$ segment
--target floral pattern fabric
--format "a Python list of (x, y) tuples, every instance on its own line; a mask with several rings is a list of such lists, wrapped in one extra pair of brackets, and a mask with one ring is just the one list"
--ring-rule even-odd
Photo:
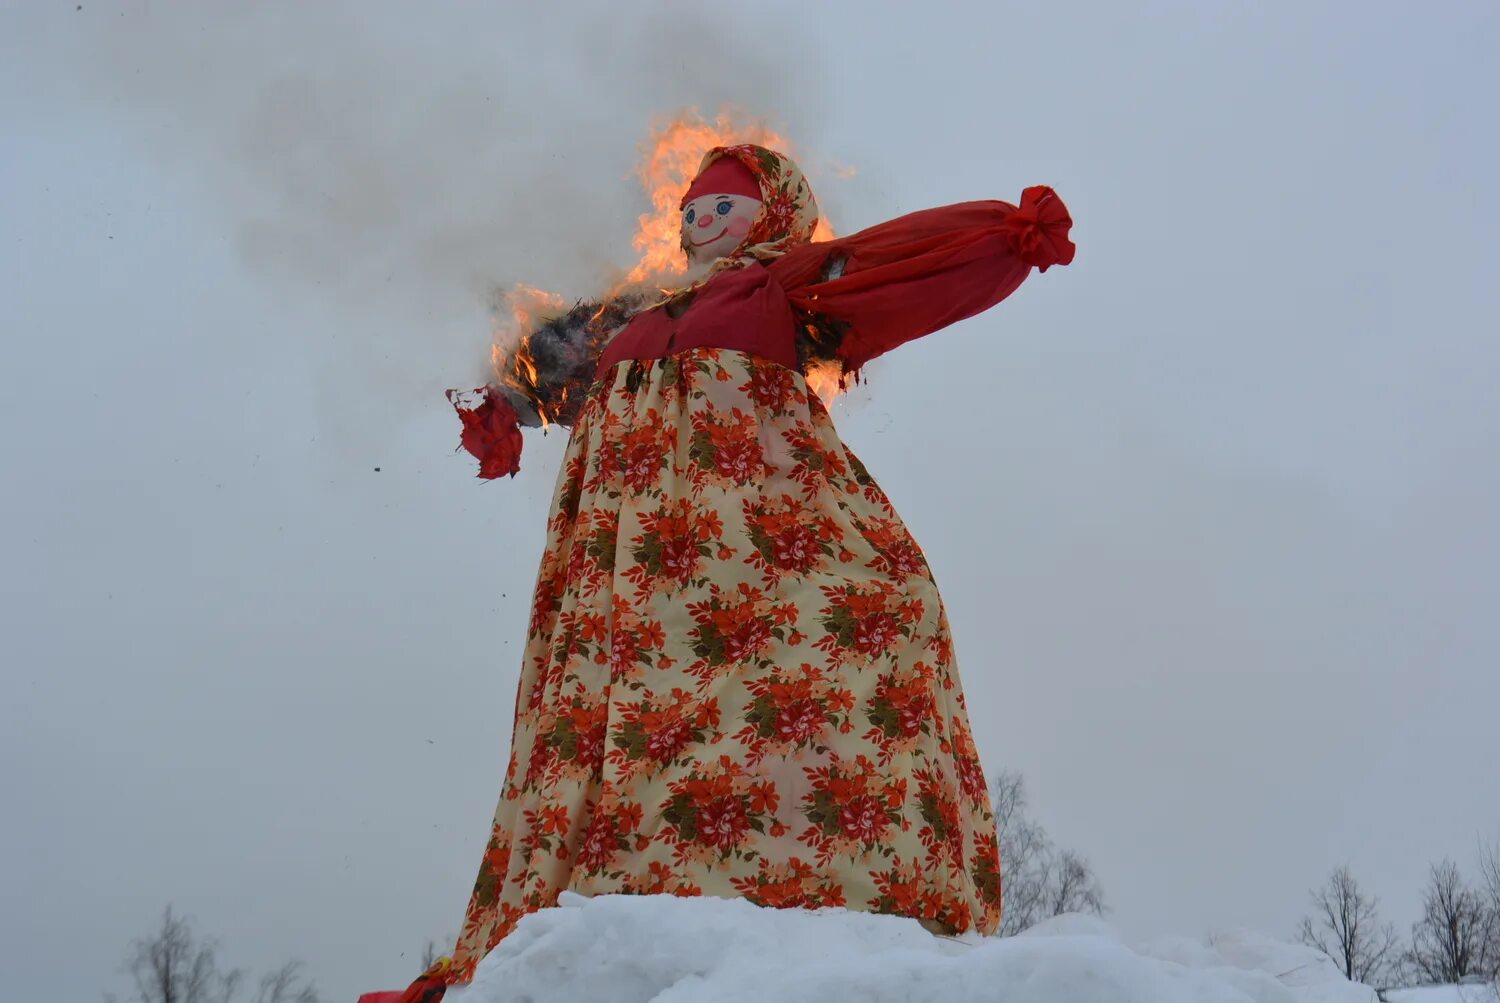
[(760, 189), (762, 206), (741, 244), (732, 253), (718, 259), (712, 265), (710, 272), (776, 259), (793, 247), (804, 245), (813, 239), (819, 220), (819, 208), (807, 180), (795, 162), (781, 153), (754, 144), (740, 144), (709, 149), (700, 163), (697, 175), (701, 175), (717, 160), (726, 156), (736, 159), (750, 171)]
[(994, 932), (1001, 916), (1001, 879), (995, 824), (958, 680), (946, 614), (925, 558), (879, 487), (839, 438), (824, 407), (800, 373), (746, 352), (700, 347), (662, 359), (621, 361), (595, 382), (574, 426), (553, 502), (530, 618), (508, 767), (491, 834), (455, 954), (454, 981), (468, 981), (477, 962), (529, 912), (555, 904), (559, 892), (739, 896), (769, 907), (841, 907), (920, 918), (951, 931)]

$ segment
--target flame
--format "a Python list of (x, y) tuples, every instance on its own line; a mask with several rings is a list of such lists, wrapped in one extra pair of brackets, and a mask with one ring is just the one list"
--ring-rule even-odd
[[(657, 285), (664, 294), (681, 284), (674, 281), (688, 270), (681, 246), (680, 198), (695, 176), (704, 153), (711, 147), (751, 142), (795, 155), (789, 140), (762, 121), (747, 119), (722, 111), (710, 122), (691, 107), (655, 126), (641, 146), (641, 158), (636, 171), (652, 209), (638, 218), (638, 229), (631, 243), (641, 258), (607, 295), (606, 300), (634, 286)], [(497, 321), (492, 359), (499, 381), (533, 402), (544, 427), (554, 421), (559, 407), (547, 408), (537, 392), (540, 377), (528, 340), (537, 320), (566, 312), (569, 302), (558, 294), (519, 284), (497, 298), (495, 313), (504, 319)], [(807, 384), (828, 404), (844, 390), (840, 375), (833, 366), (815, 368), (807, 374)], [(820, 215), (812, 240), (825, 241), (835, 237), (830, 224)], [(852, 176), (853, 168), (833, 167), (835, 177)], [(608, 306), (602, 306), (594, 319), (603, 315)]]
[(529, 343), (531, 333), (538, 319), (557, 314), (567, 309), (567, 301), (561, 295), (517, 282), (510, 290), (497, 295), (494, 311), (498, 318), (491, 351), (492, 364), (500, 383), (518, 392), (534, 405), (544, 428), (552, 422), (536, 390), (539, 374)]
[(833, 362), (811, 364), (805, 376), (808, 388), (818, 395), (825, 405), (831, 404), (845, 389), (845, 378), (841, 366)]
[(508, 292), (501, 294), (501, 298), (511, 315), (510, 320), (497, 334), (506, 334), (505, 328), (513, 328), (516, 333), (525, 334), (538, 318), (553, 315), (567, 308), (567, 300), (561, 295), (517, 282)]
[[(632, 244), (642, 257), (621, 283), (628, 286), (651, 279), (682, 275), (688, 268), (681, 246), (681, 198), (695, 176), (704, 154), (712, 147), (748, 142), (792, 153), (792, 143), (761, 120), (739, 120), (730, 112), (720, 112), (710, 123), (695, 109), (686, 109), (656, 128), (641, 147), (642, 156), (636, 172), (653, 209), (640, 217)], [(833, 232), (826, 220), (820, 217), (812, 240), (832, 240)]]

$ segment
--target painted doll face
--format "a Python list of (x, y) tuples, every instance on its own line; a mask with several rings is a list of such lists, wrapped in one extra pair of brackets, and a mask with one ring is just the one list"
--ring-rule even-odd
[(687, 203), (682, 209), (682, 227), (683, 243), (692, 262), (697, 263), (709, 262), (731, 253), (740, 246), (759, 212), (763, 202), (750, 196), (733, 194), (712, 194), (701, 196)]

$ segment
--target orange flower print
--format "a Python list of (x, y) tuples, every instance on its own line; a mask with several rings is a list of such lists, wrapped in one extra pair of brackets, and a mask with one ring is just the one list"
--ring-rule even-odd
[(915, 775), (918, 783), (918, 796), (921, 814), (925, 824), (918, 832), (919, 838), (928, 851), (928, 859), (935, 866), (940, 864), (963, 868), (963, 835), (957, 802), (952, 795), (952, 787), (930, 770), (918, 770)]
[[(757, 811), (751, 791), (754, 783), (742, 766), (722, 756), (716, 765), (695, 768), (682, 780), (669, 786), (672, 796), (665, 806), (661, 817), (667, 826), (662, 835), (674, 845), (677, 858), (682, 860), (743, 858), (746, 844), (754, 833), (765, 833), (768, 811)], [(763, 792), (759, 801), (764, 804)]]
[(764, 781), (750, 785), (750, 809), (755, 815), (768, 814), (774, 814), (779, 803), (780, 796), (774, 783), (768, 781)]
[(590, 803), (585, 809), (589, 822), (577, 851), (577, 866), (586, 873), (607, 873), (621, 856), (630, 852), (633, 845), (632, 836), (639, 828), (642, 817), (640, 806), (629, 802), (622, 803), (616, 790), (607, 787), (598, 803)]
[(895, 520), (875, 519), (861, 527), (863, 535), (875, 552), (867, 566), (883, 574), (899, 580), (926, 573), (927, 567), (919, 548), (901, 523)]
[(961, 792), (977, 810), (989, 812), (989, 796), (983, 770), (972, 735), (964, 717), (955, 715), (950, 722), (950, 752)]
[(764, 479), (768, 471), (759, 437), (759, 426), (752, 414), (735, 407), (726, 415), (709, 411), (695, 413), (689, 456), (693, 462), (694, 482), (696, 487), (730, 484), (743, 486)]
[(783, 864), (765, 860), (760, 860), (755, 874), (731, 879), (732, 885), (751, 901), (766, 907), (814, 909), (845, 906), (845, 897), (836, 872), (829, 870), (818, 870), (794, 856)]
[(918, 746), (922, 737), (932, 733), (931, 723), (935, 711), (933, 670), (922, 662), (917, 662), (909, 669), (899, 668), (881, 677), (865, 707), (865, 714), (872, 726), (865, 738), (881, 748), (880, 761), (887, 764), (897, 754), (910, 752)]
[(715, 700), (700, 701), (681, 689), (674, 689), (669, 699), (648, 696), (629, 703), (616, 703), (615, 710), (616, 721), (611, 736), (610, 764), (626, 777), (655, 773), (679, 760), (686, 750), (703, 746), (718, 725), (721, 716)]
[(745, 393), (758, 409), (764, 409), (775, 415), (783, 415), (797, 405), (805, 405), (807, 401), (806, 393), (798, 388), (796, 379), (791, 371), (775, 364), (757, 361), (753, 366), (750, 379), (739, 387), (740, 392)]
[(898, 859), (891, 868), (876, 874), (874, 883), (881, 894), (871, 905), (874, 912), (908, 916), (920, 916), (919, 902), (926, 887), (923, 871), (916, 859), (904, 863)]
[(805, 770), (813, 789), (803, 800), (802, 813), (810, 824), (799, 836), (799, 840), (814, 848), (818, 863), (825, 866), (838, 856), (858, 856), (878, 849), (901, 824), (902, 795), (899, 786), (891, 783), (870, 759), (861, 755), (850, 762), (831, 755), (829, 765)]
[(630, 894), (670, 894), (686, 897), (698, 896), (702, 894), (702, 888), (671, 870), (660, 861), (651, 861), (644, 875), (626, 879), (621, 890)]
[(997, 924), (999, 919), (1002, 902), (1002, 884), (1001, 863), (997, 836), (991, 831), (976, 836), (969, 866), (974, 885), (988, 914), (992, 913)]
[(710, 596), (706, 601), (688, 604), (687, 608), (697, 625), (689, 634), (693, 641), (693, 651), (699, 658), (689, 670), (706, 683), (720, 667), (751, 663), (769, 665), (770, 661), (766, 656), (773, 642), (787, 639), (785, 623), (796, 616), (796, 608), (789, 604), (776, 602), (764, 591), (742, 583), (732, 593), (710, 584)]
[(577, 850), (577, 866), (586, 873), (594, 873), (604, 871), (621, 851), (629, 851), (629, 842), (620, 839), (610, 817), (596, 814)]
[(725, 797), (716, 799), (698, 808), (696, 822), (698, 840), (727, 853), (740, 843), (749, 826), (745, 805), (737, 798)]
[(511, 852), (508, 832), (496, 828), (492, 834), (482, 857), (479, 878), (474, 889), (474, 900), (477, 905), (491, 907), (499, 901), (500, 887), (507, 873)]
[(589, 703), (583, 696), (575, 696), (567, 710), (558, 715), (552, 730), (546, 736), (546, 745), (556, 752), (559, 764), (569, 775), (587, 778), (598, 774), (603, 765), (605, 732), (608, 708), (606, 703)]
[(784, 493), (776, 499), (745, 499), (743, 515), (753, 547), (745, 561), (761, 571), (766, 585), (773, 585), (784, 575), (806, 576), (842, 550), (843, 531), (835, 519)]
[(804, 662), (798, 669), (775, 669), (766, 677), (749, 681), (747, 685), (754, 698), (744, 714), (745, 725), (734, 737), (745, 745), (747, 761), (753, 765), (768, 756), (787, 756), (799, 749), (826, 743), (847, 718), (845, 713), (852, 696), (847, 689), (840, 687), (826, 670)]
[(820, 612), (825, 635), (816, 646), (840, 662), (857, 662), (867, 664), (890, 653), (899, 643), (912, 638), (914, 625), (922, 615), (921, 601), (907, 599), (889, 582), (877, 580), (863, 583), (824, 587), (822, 591), (829, 602)]
[(796, 199), (793, 193), (783, 189), (775, 194), (762, 206), (762, 217), (766, 222), (767, 238), (772, 240), (787, 236), (798, 215)]
[(636, 586), (637, 597), (643, 599), (652, 595), (703, 584), (699, 569), (702, 562), (714, 555), (716, 549), (710, 542), (723, 536), (723, 522), (716, 512), (703, 513), (688, 497), (670, 502), (641, 515), (642, 532), (631, 540), (634, 564), (624, 570), (626, 579)]
[(648, 491), (656, 485), (666, 461), (667, 444), (662, 442), (656, 428), (648, 425), (628, 433), (619, 445), (619, 457), (624, 484), (631, 493), (640, 494)]
[(565, 806), (547, 806), (542, 809), (540, 814), (541, 822), (541, 831), (549, 833), (561, 833), (568, 830), (568, 812)]

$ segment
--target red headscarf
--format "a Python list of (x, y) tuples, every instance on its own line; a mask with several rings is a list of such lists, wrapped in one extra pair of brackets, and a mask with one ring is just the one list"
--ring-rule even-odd
[[(704, 157), (694, 181), (684, 198), (684, 203), (703, 194), (743, 194), (758, 197), (763, 204), (746, 237), (735, 251), (714, 263), (712, 271), (779, 257), (791, 247), (810, 241), (818, 220), (817, 204), (803, 174), (794, 162), (779, 153), (757, 145), (741, 144), (733, 146), (712, 148)], [(746, 191), (746, 174), (756, 187)], [(744, 187), (715, 187), (731, 184)]]
[(706, 167), (702, 168), (683, 197), (679, 207), (683, 208), (690, 202), (705, 195), (741, 195), (759, 200), (763, 198), (759, 183), (748, 167), (736, 158), (721, 156)]

